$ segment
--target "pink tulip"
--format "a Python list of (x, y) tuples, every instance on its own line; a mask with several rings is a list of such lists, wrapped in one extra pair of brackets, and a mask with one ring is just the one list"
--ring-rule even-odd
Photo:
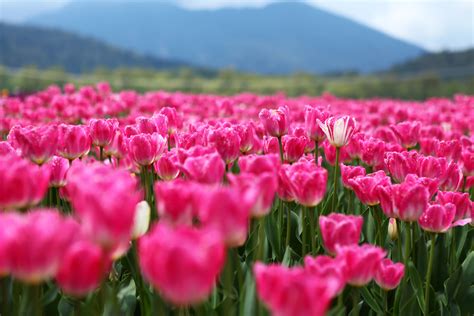
[(324, 141), (325, 135), (318, 123), (318, 121), (323, 122), (330, 116), (330, 113), (324, 110), (320, 109), (316, 107), (312, 107), (307, 105), (305, 108), (305, 127), (307, 134), (311, 140), (319, 142)]
[(154, 165), (156, 173), (162, 180), (169, 181), (177, 178), (180, 172), (178, 165), (179, 165), (178, 157), (176, 151), (173, 150), (168, 152), (164, 152), (160, 159), (157, 160)]
[(286, 106), (280, 106), (277, 110), (271, 109), (272, 110), (265, 109), (261, 110), (259, 114), (260, 121), (261, 121), (268, 135), (276, 137), (280, 137), (287, 134), (290, 122), (289, 108)]
[(304, 259), (304, 264), (305, 270), (309, 272), (311, 275), (315, 275), (321, 278), (329, 277), (334, 278), (339, 281), (339, 286), (336, 291), (336, 294), (339, 295), (343, 290), (346, 284), (347, 278), (345, 267), (345, 262), (339, 258), (335, 258), (328, 256), (320, 255), (316, 257), (306, 256)]
[(227, 165), (234, 162), (238, 158), (240, 154), (240, 138), (238, 134), (234, 129), (230, 128), (218, 128), (210, 133), (208, 137), (209, 143), (214, 146), (221, 156), (225, 163)]
[(47, 209), (38, 209), (23, 215), (21, 219), (10, 232), (14, 238), (7, 245), (7, 256), (8, 268), (13, 276), (24, 282), (31, 283), (39, 283), (52, 277), (56, 274), (60, 261), (63, 257), (69, 245), (78, 233), (79, 225), (72, 219), (62, 217), (58, 211)]
[(454, 162), (449, 163), (444, 159), (441, 164), (442, 172), (439, 178), (438, 177), (439, 182), (439, 186), (440, 190), (447, 191), (456, 191), (460, 188), (463, 178), (462, 170), (460, 166)]
[(222, 187), (202, 192), (199, 214), (199, 218), (203, 226), (219, 231), (227, 247), (237, 247), (243, 245), (247, 237), (251, 207), (254, 200), (246, 195), (242, 196), (240, 190), (234, 188)]
[(86, 240), (82, 240), (76, 242), (69, 246), (64, 255), (61, 259), (56, 277), (56, 281), (61, 289), (67, 294), (78, 297), (83, 297), (97, 288), (105, 274), (107, 264), (106, 259), (100, 247)]
[(189, 305), (196, 304), (206, 299), (210, 294), (215, 284), (216, 279), (223, 267), (225, 259), (225, 247), (218, 235), (213, 231), (196, 229), (189, 227), (182, 227), (172, 228), (164, 224), (158, 224), (151, 232), (139, 240), (139, 250), (140, 266), (144, 276), (164, 298), (177, 305)]
[(349, 189), (353, 189), (349, 181), (350, 180), (360, 176), (365, 176), (366, 174), (366, 169), (360, 166), (355, 166), (345, 165), (341, 163), (340, 165), (341, 175), (343, 186)]
[(141, 166), (148, 166), (154, 163), (162, 154), (166, 149), (166, 140), (160, 135), (156, 133), (152, 134), (146, 134), (142, 133), (137, 135), (133, 135), (129, 140), (129, 155), (132, 160), (136, 163)]
[(363, 218), (360, 216), (337, 214), (339, 213), (333, 213), (327, 216), (319, 216), (319, 224), (322, 237), (324, 243), (324, 247), (329, 254), (334, 255), (336, 254), (337, 245), (338, 246), (357, 245), (359, 241), (363, 223)]
[(324, 197), (326, 191), (327, 177), (327, 171), (320, 167), (309, 161), (300, 161), (287, 168), (283, 169), (289, 180), (291, 187), (292, 194), (298, 203), (304, 206), (312, 207), (318, 205)]
[(67, 177), (67, 189), (70, 201), (81, 223), (82, 228), (85, 234), (102, 246), (107, 249), (113, 249), (129, 242), (133, 224), (136, 204), (140, 201), (140, 194), (137, 190), (137, 181), (126, 171), (99, 164), (86, 165), (82, 163), (76, 163), (70, 168)]
[(337, 252), (337, 257), (340, 257), (345, 263), (348, 280), (348, 284), (358, 287), (366, 286), (374, 277), (382, 260), (386, 254), (384, 250), (372, 245), (366, 244), (361, 246), (353, 245), (341, 247), (338, 247)]
[(463, 173), (463, 175), (467, 177), (470, 176), (474, 176), (474, 151), (464, 151), (463, 153), (462, 151), (461, 162)]
[(399, 183), (403, 182), (408, 174), (417, 174), (417, 165), (418, 153), (415, 151), (411, 151), (409, 152), (390, 152), (385, 154), (385, 164), (389, 172), (395, 181)]
[(23, 216), (19, 213), (15, 212), (2, 212), (0, 215), (0, 227), (3, 227), (0, 230), (0, 277), (2, 277), (9, 274), (10, 272), (9, 258), (10, 254), (11, 244), (16, 238), (16, 229), (17, 225), (22, 224), (23, 220)]
[(197, 181), (203, 183), (211, 184), (215, 183), (219, 183), (223, 178), (225, 171), (225, 166), (224, 162), (221, 157), (218, 153), (213, 153), (211, 154), (207, 154), (189, 157), (180, 165), (180, 169), (188, 179)]
[(312, 274), (301, 267), (289, 268), (275, 264), (267, 266), (260, 263), (256, 263), (253, 270), (255, 275), (257, 292), (259, 297), (265, 304), (273, 315), (284, 316), (302, 316), (309, 315), (316, 316), (325, 315), (332, 299), (335, 295), (340, 287), (338, 279), (329, 277), (321, 278)]
[(228, 178), (231, 185), (240, 189), (243, 195), (244, 194), (250, 195), (254, 202), (251, 208), (251, 216), (258, 218), (266, 215), (270, 212), (274, 199), (278, 184), (277, 176), (271, 172), (263, 173), (255, 175), (248, 173), (241, 173), (238, 175), (228, 174)]
[(383, 169), (384, 161), (384, 155), (386, 151), (386, 146), (384, 142), (375, 138), (371, 138), (360, 142), (361, 152), (361, 160), (367, 165), (372, 167), (376, 170)]
[(199, 195), (200, 189), (198, 185), (188, 181), (177, 179), (177, 180), (166, 182), (157, 182), (155, 185), (155, 190), (157, 201), (157, 209), (160, 220), (165, 221), (171, 225), (192, 225), (192, 220), (198, 213), (197, 208), (198, 204), (196, 199)]
[(113, 157), (120, 159), (121, 159), (127, 156), (129, 149), (129, 139), (126, 137), (124, 135), (121, 131), (116, 131), (116, 132), (111, 143), (108, 145), (104, 147), (104, 152), (106, 156)]
[(277, 193), (279, 198), (283, 201), (287, 202), (291, 202), (295, 200), (295, 197), (293, 191), (293, 186), (291, 181), (288, 175), (289, 175), (290, 170), (291, 166), (287, 164), (283, 164), (279, 170), (278, 175), (278, 184)]
[(396, 288), (400, 283), (404, 275), (405, 267), (402, 263), (393, 263), (390, 259), (386, 258), (381, 261), (376, 271), (375, 276), (375, 281), (380, 287), (386, 291), (392, 290)]
[(470, 200), (468, 193), (452, 192), (447, 192), (439, 191), (436, 197), (436, 203), (443, 205), (452, 204), (456, 207), (455, 221), (460, 220), (466, 218), (470, 218), (472, 215), (472, 203)]
[(348, 144), (352, 136), (355, 131), (356, 123), (354, 119), (348, 116), (343, 116), (339, 117), (331, 117), (327, 119), (323, 123), (322, 121), (318, 121), (319, 126), (326, 136), (328, 141), (332, 146), (337, 147), (342, 147)]
[(282, 137), (283, 150), (284, 160), (290, 163), (296, 162), (298, 159), (302, 157), (305, 152), (305, 150), (308, 140), (306, 137), (299, 137), (287, 135)]
[(18, 126), (13, 127), (10, 133), (13, 141), (21, 151), (22, 156), (29, 159), (40, 166), (46, 162), (55, 154), (58, 142), (58, 131), (56, 126), (49, 125), (49, 126), (32, 127), (32, 126), (22, 128)]
[(427, 188), (420, 183), (406, 181), (403, 183), (390, 186), (386, 186), (380, 187), (378, 191), (381, 207), (387, 217), (395, 218), (399, 218), (403, 221), (413, 222), (418, 220), (418, 219), (428, 206), (429, 196), (429, 192)]
[(263, 141), (263, 152), (268, 155), (269, 154), (279, 154), (280, 149), (279, 148), (279, 144), (278, 139), (277, 137), (269, 136), (264, 136)]
[(61, 124), (59, 127), (59, 137), (58, 154), (63, 157), (69, 160), (73, 160), (81, 157), (87, 155), (90, 149), (91, 145), (91, 139), (88, 131), (85, 126), (77, 125), (69, 125)]
[(262, 145), (261, 141), (256, 134), (254, 124), (252, 123), (245, 124), (239, 124), (235, 126), (235, 130), (236, 130), (240, 139), (240, 143), (239, 147), (241, 153), (245, 155), (245, 154), (256, 153), (261, 150)]
[(118, 122), (114, 119), (93, 119), (89, 121), (89, 127), (90, 135), (92, 140), (92, 144), (95, 146), (104, 147), (110, 144), (114, 137), (118, 127)]
[(66, 175), (69, 168), (69, 161), (63, 157), (54, 156), (47, 164), (45, 167), (49, 168), (50, 174), (49, 186), (54, 187), (64, 187), (66, 184)]
[(40, 167), (20, 158), (20, 157), (11, 154), (4, 156), (0, 156), (0, 173), (1, 177), (0, 186), (0, 209), (19, 209), (31, 207), (39, 203), (43, 198), (47, 190), (50, 177), (50, 170), (45, 166)]
[(454, 220), (456, 213), (456, 206), (450, 203), (444, 204), (446, 205), (432, 204), (426, 209), (418, 220), (420, 227), (426, 231), (437, 233), (443, 233), (450, 229)]
[(420, 122), (412, 122), (404, 122), (393, 125), (390, 126), (398, 138), (401, 145), (406, 148), (410, 148), (415, 146), (418, 142), (420, 137), (420, 130), (421, 126)]
[(354, 191), (359, 200), (364, 204), (370, 206), (377, 205), (380, 203), (378, 191), (380, 187), (387, 186), (391, 185), (390, 178), (385, 175), (384, 171), (380, 171), (364, 176), (359, 176), (348, 180), (349, 185)]
[(280, 159), (278, 155), (272, 154), (267, 155), (253, 155), (243, 156), (239, 158), (238, 163), (241, 172), (245, 172), (255, 174), (259, 174), (268, 172), (272, 172), (276, 173), (280, 166)]
[(183, 124), (182, 119), (175, 108), (173, 107), (163, 107), (159, 112), (159, 113), (167, 118), (167, 121), (168, 133), (171, 134), (175, 133), (177, 130), (181, 128)]
[(15, 154), (16, 152), (14, 148), (13, 148), (9, 142), (5, 141), (0, 141), (0, 156), (8, 155), (11, 154)]

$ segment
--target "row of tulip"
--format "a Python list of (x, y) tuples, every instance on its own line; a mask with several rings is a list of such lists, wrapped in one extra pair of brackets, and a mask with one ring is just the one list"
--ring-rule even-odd
[(474, 189), (474, 97), (467, 96), (414, 102), (391, 100), (343, 100), (330, 95), (289, 99), (282, 95), (268, 97), (246, 94), (231, 97), (155, 92), (139, 95), (131, 90), (113, 94), (106, 82), (76, 90), (70, 83), (62, 90), (54, 86), (25, 98), (0, 98), (0, 175), (0, 315), (80, 315), (84, 314), (131, 315), (213, 315), (327, 315), (472, 314), (474, 275), (473, 203)]

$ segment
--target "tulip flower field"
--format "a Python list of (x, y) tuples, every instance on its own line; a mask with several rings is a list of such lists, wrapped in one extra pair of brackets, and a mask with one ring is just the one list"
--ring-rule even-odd
[(262, 96), (247, 93), (233, 96), (200, 95), (155, 91), (139, 94), (133, 91), (112, 92), (107, 82), (91, 86), (53, 86), (26, 97), (0, 97), (0, 311), (0, 315), (266, 315), (290, 316), (345, 315), (474, 315), (474, 232), (472, 223), (474, 188), (474, 96), (456, 95), (449, 99), (430, 99), (420, 102), (383, 99), (357, 100), (343, 99), (327, 94), (317, 97), (288, 98), (284, 95)]

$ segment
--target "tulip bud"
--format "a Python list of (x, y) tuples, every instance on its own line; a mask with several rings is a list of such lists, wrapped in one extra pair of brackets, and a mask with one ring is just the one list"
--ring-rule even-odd
[(388, 232), (389, 237), (392, 241), (396, 241), (398, 238), (398, 231), (397, 222), (395, 218), (391, 218), (389, 219)]
[(141, 201), (136, 205), (135, 212), (134, 221), (132, 231), (132, 239), (136, 239), (142, 236), (148, 231), (150, 220), (150, 211), (151, 213), (150, 207), (147, 202), (148, 201)]
[(268, 135), (276, 137), (280, 137), (287, 134), (290, 121), (289, 114), (289, 108), (286, 106), (281, 106), (277, 110), (271, 109), (273, 110), (263, 109), (259, 113), (260, 122), (261, 121)]

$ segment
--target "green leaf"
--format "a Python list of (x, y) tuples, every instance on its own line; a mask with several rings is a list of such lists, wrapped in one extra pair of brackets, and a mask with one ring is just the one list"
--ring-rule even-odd
[(360, 288), (361, 294), (364, 300), (370, 307), (370, 308), (378, 314), (383, 314), (383, 309), (380, 305), (378, 300), (376, 300), (372, 293), (371, 293), (367, 287)]
[(292, 253), (290, 246), (286, 247), (282, 262), (282, 265), (285, 266), (289, 267), (291, 264), (291, 258), (292, 256), (291, 251)]
[(136, 287), (134, 282), (133, 279), (130, 279), (129, 282), (118, 291), (117, 297), (120, 303), (120, 309), (123, 315), (134, 315), (137, 300), (136, 295)]
[(264, 221), (264, 225), (265, 233), (270, 244), (273, 250), (277, 257), (277, 258), (281, 258), (281, 249), (279, 239), (278, 229), (274, 217), (270, 214), (265, 217)]
[(41, 302), (42, 306), (45, 306), (53, 302), (57, 297), (59, 293), (58, 289), (54, 284), (50, 284), (52, 285), (49, 285), (49, 289), (44, 293), (41, 299)]
[(409, 262), (410, 278), (410, 282), (418, 303), (420, 310), (424, 310), (424, 288), (423, 283), (418, 271), (414, 265), (413, 262)]
[(73, 316), (74, 314), (74, 303), (71, 301), (66, 297), (62, 297), (58, 305), (58, 311), (60, 316)]
[(255, 291), (255, 282), (252, 276), (252, 274), (249, 269), (246, 275), (244, 289), (245, 294), (243, 300), (242, 304), (242, 308), (240, 310), (240, 315), (243, 316), (250, 315), (254, 315), (255, 313), (256, 298)]

